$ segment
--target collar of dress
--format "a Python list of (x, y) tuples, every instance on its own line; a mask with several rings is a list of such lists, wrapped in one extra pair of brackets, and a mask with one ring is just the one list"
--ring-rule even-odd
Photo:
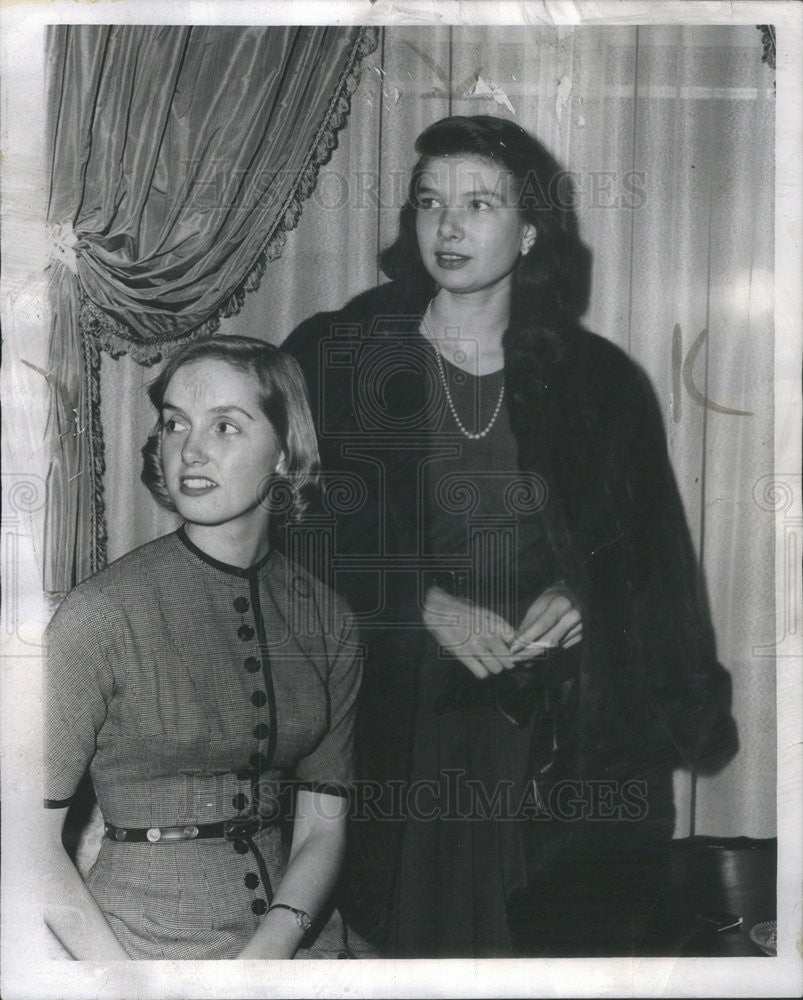
[(215, 559), (203, 551), (190, 540), (183, 525), (176, 532), (178, 538), (187, 550), (208, 565), (220, 571), (239, 578), (251, 578), (257, 576), (269, 563), (272, 559), (274, 554), (273, 550), (269, 550), (259, 561), (248, 567), (244, 568), (228, 564)]

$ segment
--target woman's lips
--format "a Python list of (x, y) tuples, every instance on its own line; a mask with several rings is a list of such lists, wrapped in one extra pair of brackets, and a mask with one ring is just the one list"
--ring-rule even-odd
[(435, 257), (437, 262), (440, 267), (448, 270), (457, 269), (468, 263), (472, 259), (465, 255), (449, 252), (435, 251)]
[(217, 483), (207, 477), (199, 476), (194, 477), (189, 476), (180, 478), (180, 490), (184, 495), (193, 497), (205, 495), (217, 487)]

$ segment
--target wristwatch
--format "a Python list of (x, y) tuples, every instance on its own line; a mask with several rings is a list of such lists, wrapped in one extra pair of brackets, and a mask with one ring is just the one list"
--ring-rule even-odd
[(312, 921), (309, 915), (305, 911), (283, 903), (275, 903), (270, 906), (268, 912), (279, 908), (288, 910), (293, 914), (296, 922), (300, 929), (305, 932), (309, 931), (312, 925)]

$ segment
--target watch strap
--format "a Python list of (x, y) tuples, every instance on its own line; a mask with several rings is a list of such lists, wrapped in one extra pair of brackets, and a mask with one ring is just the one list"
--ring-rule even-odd
[(305, 932), (309, 931), (312, 925), (312, 921), (308, 913), (305, 911), (284, 903), (274, 903), (268, 908), (268, 913), (276, 909), (286, 909), (292, 913), (299, 928)]

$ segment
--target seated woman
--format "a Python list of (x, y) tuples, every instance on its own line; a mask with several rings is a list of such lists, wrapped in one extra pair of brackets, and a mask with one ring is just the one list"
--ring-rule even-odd
[(368, 649), (357, 742), (362, 777), (382, 783), (386, 794), (363, 804), (350, 871), (351, 919), (393, 954), (414, 957), (490, 957), (517, 954), (628, 954), (644, 946), (645, 918), (661, 894), (662, 866), (673, 830), (672, 771), (681, 765), (700, 772), (721, 766), (736, 750), (728, 674), (716, 661), (714, 639), (654, 394), (643, 372), (612, 343), (583, 329), (584, 261), (562, 171), (542, 145), (514, 122), (489, 116), (444, 118), (422, 132), (396, 241), (379, 259), (391, 281), (301, 325), (284, 346), (300, 360), (315, 402), (324, 471), (352, 477), (365, 501), (343, 512), (337, 525), (339, 583), (358, 615)]
[[(46, 721), (46, 860), (51, 892), (45, 920), (72, 956), (79, 959), (167, 959), (334, 957), (345, 945), (337, 913), (315, 940), (343, 859), (347, 791), (352, 778), (353, 715), (361, 668), (346, 607), (333, 593), (269, 545), (269, 490), (277, 483), (291, 494), (295, 514), (300, 514), (318, 478), (318, 453), (302, 377), (294, 360), (261, 340), (235, 336), (191, 342), (172, 355), (149, 390), (159, 420), (144, 450), (143, 480), (158, 502), (183, 516), (183, 527), (133, 551), (70, 592), (48, 629)], [(84, 884), (61, 845), (61, 832), (71, 798), (88, 767), (106, 825), (100, 853)], [(283, 782), (291, 777), (296, 791), (289, 851), (283, 838)]]

